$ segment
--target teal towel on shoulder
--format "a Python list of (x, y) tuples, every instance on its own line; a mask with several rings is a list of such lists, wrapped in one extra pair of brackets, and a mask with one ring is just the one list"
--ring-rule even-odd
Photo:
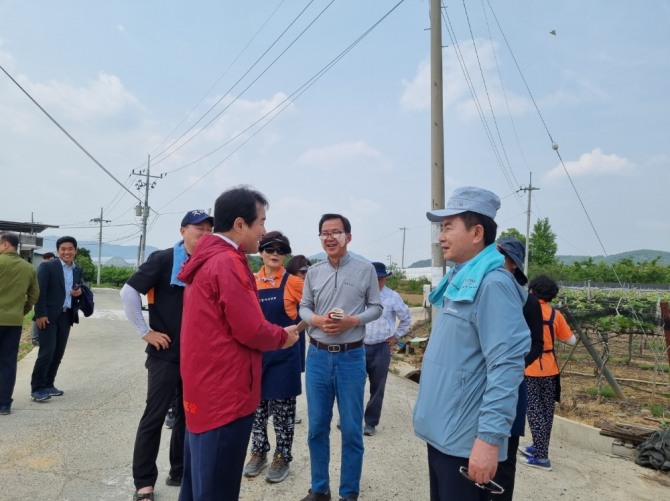
[(495, 269), (504, 265), (504, 256), (498, 251), (495, 242), (486, 247), (478, 254), (470, 260), (466, 262), (456, 275), (452, 277), (452, 273), (448, 273), (431, 293), (429, 297), (430, 302), (435, 306), (441, 306), (444, 299), (448, 299), (452, 301), (472, 303), (483, 278), (486, 274)]
[(184, 287), (187, 285), (176, 277), (180, 271), (183, 264), (188, 258), (188, 254), (185, 249), (182, 240), (174, 245), (173, 250), (173, 262), (171, 278), (170, 285), (174, 285)]

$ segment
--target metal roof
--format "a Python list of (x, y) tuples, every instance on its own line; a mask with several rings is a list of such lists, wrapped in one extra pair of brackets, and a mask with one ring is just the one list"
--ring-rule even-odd
[(10, 231), (20, 233), (24, 233), (33, 234), (40, 233), (48, 228), (57, 228), (60, 226), (53, 225), (49, 225), (40, 223), (18, 222), (10, 221), (6, 221), (0, 220), (0, 231)]

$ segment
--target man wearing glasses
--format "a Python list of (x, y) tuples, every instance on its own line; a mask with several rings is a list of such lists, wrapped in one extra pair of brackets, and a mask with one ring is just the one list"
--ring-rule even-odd
[(327, 259), (310, 267), (307, 273), (299, 313), (301, 318), (308, 323), (309, 346), (307, 356), (305, 381), (309, 423), (308, 440), (311, 468), (311, 487), (307, 496), (301, 501), (331, 501), (329, 481), (330, 427), (333, 411), (333, 402), (337, 399), (342, 439), (341, 471), (339, 493), (341, 501), (354, 501), (358, 499), (364, 449), (362, 428), (366, 362), (364, 346), (365, 325), (381, 316), (382, 308), (376, 270), (371, 264), (353, 257), (346, 251), (351, 238), (351, 226), (348, 219), (338, 214), (324, 214), (319, 223), (319, 234)]
[(427, 212), (427, 219), (440, 224), (439, 241), (445, 260), (456, 264), (430, 294), (430, 301), (437, 310), (429, 342), (423, 360), (419, 392), (414, 411), (414, 426), (416, 435), (427, 443), (431, 501), (488, 500), (493, 490), (499, 494), (502, 490), (492, 482), (499, 461), (506, 459), (507, 442), (515, 415), (519, 386), (523, 378), (525, 354), (529, 351), (530, 334), (522, 313), (527, 294), (504, 268), (504, 257), (497, 250), (495, 242), (497, 227), (494, 218), (501, 204), (498, 196), (487, 190), (474, 187), (463, 187), (455, 190), (444, 209)]

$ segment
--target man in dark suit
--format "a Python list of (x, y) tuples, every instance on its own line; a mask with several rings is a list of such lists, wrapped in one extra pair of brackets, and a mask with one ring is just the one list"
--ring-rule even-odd
[(82, 282), (82, 269), (73, 263), (77, 252), (77, 240), (69, 235), (57, 239), (56, 246), (59, 258), (43, 263), (38, 270), (38, 278), (40, 293), (35, 308), (35, 321), (39, 330), (39, 351), (32, 375), (31, 384), (31, 398), (38, 402), (45, 402), (53, 396), (61, 396), (64, 392), (53, 385), (66, 347), (71, 326), (79, 321), (77, 304), (82, 293), (79, 288)]

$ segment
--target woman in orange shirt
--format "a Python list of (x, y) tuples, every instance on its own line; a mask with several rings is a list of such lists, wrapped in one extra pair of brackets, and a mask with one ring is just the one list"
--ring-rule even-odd
[(569, 345), (576, 345), (576, 339), (562, 314), (553, 308), (549, 303), (557, 296), (559, 289), (555, 281), (543, 274), (531, 280), (528, 286), (529, 292), (538, 298), (542, 309), (543, 325), (543, 350), (541, 356), (525, 369), (525, 378), (528, 388), (527, 418), (533, 441), (532, 445), (518, 448), (524, 456), (519, 459), (525, 465), (551, 471), (551, 463), (548, 457), (548, 451), (553, 420), (555, 404), (560, 398), (559, 371), (558, 364), (554, 349), (555, 338)]
[[(270, 450), (267, 429), (269, 415), (273, 414), (273, 422), (276, 438), (276, 445), (272, 463), (266, 475), (266, 480), (270, 482), (282, 482), (288, 474), (293, 441), (296, 410), (296, 396), (301, 394), (301, 369), (303, 365), (304, 338), (289, 349), (263, 352), (263, 360), (261, 390), (261, 401), (255, 413), (252, 429), (251, 459), (244, 468), (244, 476), (255, 477), (268, 465), (267, 454)], [(261, 308), (267, 320), (283, 327), (299, 323), (298, 307), (302, 297), (303, 279), (287, 273), (283, 265), (284, 256), (292, 252), (288, 238), (278, 231), (273, 231), (266, 234), (259, 243), (259, 250), (264, 264), (255, 276)]]

